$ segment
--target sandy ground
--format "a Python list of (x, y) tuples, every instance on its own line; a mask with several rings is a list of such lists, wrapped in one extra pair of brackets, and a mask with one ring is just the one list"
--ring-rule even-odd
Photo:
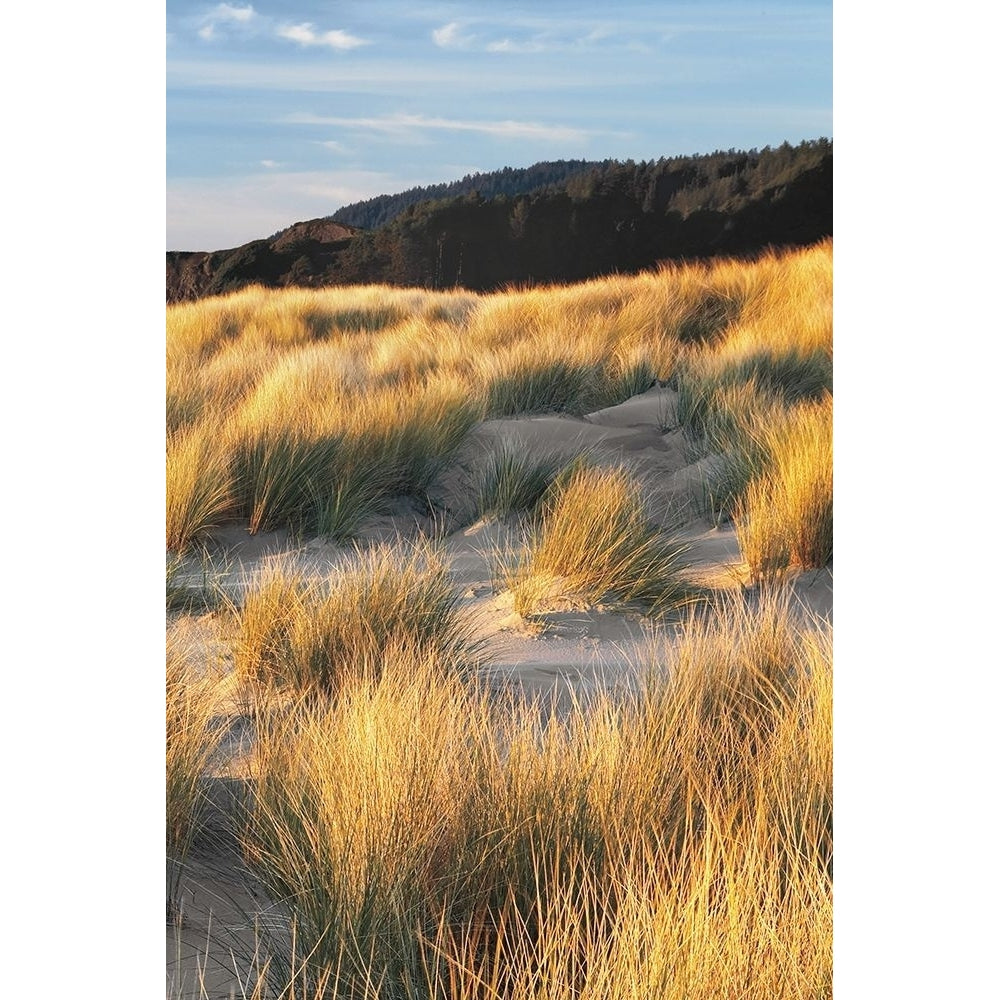
[[(486, 675), (499, 687), (553, 695), (564, 703), (604, 684), (628, 686), (636, 679), (640, 664), (654, 642), (669, 641), (677, 625), (653, 625), (638, 614), (601, 609), (583, 610), (555, 607), (528, 624), (512, 610), (510, 595), (493, 590), (491, 553), (518, 540), (515, 526), (496, 522), (470, 523), (469, 488), (477, 460), (504, 441), (537, 454), (587, 455), (597, 463), (627, 462), (643, 481), (652, 515), (665, 522), (679, 520), (688, 546), (689, 576), (702, 587), (741, 594), (745, 571), (731, 524), (714, 525), (699, 513), (698, 502), (706, 461), (690, 463), (681, 432), (668, 426), (674, 394), (669, 389), (656, 387), (623, 403), (580, 418), (552, 415), (489, 421), (478, 426), (428, 495), (435, 517), (408, 501), (364, 526), (359, 544), (388, 541), (438, 529), (449, 558), (452, 575), (490, 657)], [(241, 941), (244, 949), (253, 949), (253, 931), (243, 916), (259, 903), (248, 892), (246, 880), (238, 874), (238, 855), (222, 841), (213, 849), (200, 851), (192, 860), (184, 891), (186, 918), (182, 930), (167, 926), (167, 997), (198, 997), (199, 966), (211, 1000), (241, 995), (223, 939)], [(244, 529), (228, 527), (211, 539), (209, 564), (189, 558), (176, 580), (196, 587), (207, 577), (233, 588), (246, 581), (267, 558), (281, 552), (312, 573), (326, 575), (351, 558), (354, 549), (316, 540), (297, 545), (282, 531), (251, 537)], [(801, 574), (790, 581), (804, 614), (812, 613), (833, 621), (832, 569)], [(213, 642), (211, 616), (168, 616), (168, 627), (184, 627), (201, 636), (207, 650)], [(223, 800), (233, 787), (221, 776), (215, 794)]]

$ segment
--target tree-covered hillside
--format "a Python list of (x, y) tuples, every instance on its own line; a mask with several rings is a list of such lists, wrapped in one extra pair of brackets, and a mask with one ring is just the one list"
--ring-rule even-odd
[(340, 254), (338, 284), (373, 280), (440, 288), (458, 285), (484, 291), (511, 282), (573, 281), (614, 271), (628, 272), (655, 265), (658, 260), (751, 252), (771, 244), (802, 245), (832, 234), (832, 146), (827, 140), (769, 150), (725, 153), (633, 163), (612, 161), (568, 179), (561, 189), (548, 188), (529, 194), (485, 198), (480, 191), (444, 201), (423, 202), (405, 209), (393, 222), (372, 232), (360, 232)]
[[(439, 288), (459, 286), (486, 292), (513, 283), (570, 282), (613, 272), (633, 272), (654, 266), (660, 261), (753, 253), (768, 246), (802, 246), (833, 234), (833, 149), (828, 138), (771, 148), (634, 162), (605, 161), (526, 193), (489, 195), (477, 186), (462, 196), (418, 202), (403, 208), (390, 222), (363, 232), (329, 218), (295, 225), (268, 239), (212, 254), (167, 253), (167, 301), (224, 293), (254, 283), (275, 287), (383, 283)], [(481, 176), (503, 183), (503, 171)], [(545, 177), (544, 164), (539, 164), (538, 180)]]
[(392, 221), (407, 208), (425, 201), (446, 200), (476, 192), (484, 198), (532, 193), (550, 187), (563, 187), (570, 178), (593, 169), (610, 165), (613, 161), (560, 160), (549, 162), (540, 162), (526, 168), (505, 167), (496, 171), (470, 174), (457, 181), (413, 188), (397, 194), (386, 194), (342, 207), (330, 217), (333, 221), (364, 229), (372, 229)]

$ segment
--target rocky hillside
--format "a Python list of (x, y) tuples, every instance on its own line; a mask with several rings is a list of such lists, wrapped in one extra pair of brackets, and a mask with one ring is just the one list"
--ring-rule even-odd
[(205, 252), (167, 251), (166, 257), (166, 302), (196, 299), (224, 293), (255, 283), (276, 287), (291, 285), (305, 286), (323, 284), (335, 270), (337, 256), (357, 232), (355, 228), (325, 218), (298, 223), (267, 239), (257, 240), (233, 249)]

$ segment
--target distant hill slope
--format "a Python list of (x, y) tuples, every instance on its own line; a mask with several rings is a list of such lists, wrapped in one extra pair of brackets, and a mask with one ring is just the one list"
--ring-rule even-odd
[(233, 249), (207, 252), (168, 251), (166, 255), (166, 297), (168, 302), (200, 298), (233, 290), (256, 283), (274, 287), (301, 284), (314, 284), (316, 278), (335, 269), (337, 256), (357, 233), (355, 228), (325, 219), (319, 219), (295, 224), (267, 240), (261, 239)]
[[(486, 292), (511, 283), (541, 283), (579, 280), (616, 271), (631, 272), (654, 266), (658, 261), (754, 252), (770, 245), (806, 245), (833, 233), (833, 152), (830, 140), (820, 139), (781, 147), (636, 162), (603, 161), (525, 194), (485, 196), (477, 187), (458, 197), (410, 203), (384, 225), (365, 231), (331, 217), (298, 223), (270, 237), (237, 248), (209, 253), (167, 252), (167, 302), (225, 293), (255, 283), (273, 287), (381, 283), (442, 288), (461, 286)], [(347, 208), (359, 212), (368, 202)], [(388, 211), (387, 200), (376, 211)]]

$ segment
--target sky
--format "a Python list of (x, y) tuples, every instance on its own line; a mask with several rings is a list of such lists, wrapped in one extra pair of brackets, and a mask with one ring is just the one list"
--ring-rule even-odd
[[(334, 210), (341, 197), (326, 190), (350, 168), (384, 176), (387, 188), (448, 179), (443, 167), (525, 165), (544, 155), (647, 156), (830, 135), (830, 5), (524, 5), (519, 15), (572, 21), (580, 45), (599, 24), (634, 27), (616, 43), (655, 46), (657, 59), (631, 49), (617, 65), (592, 36), (587, 53), (487, 51), (489, 45), (543, 44), (507, 5), (445, 6), (412, 10), (387, 4), (253, 8), (276, 25), (314, 24), (306, 40), (340, 29), (370, 43), (346, 50), (267, 33), (238, 18), (201, 20), (213, 5), (55, 2), (7, 5), (3, 34), (5, 225), (9, 253), (5, 392), (7, 469), (5, 559), (17, 578), (8, 631), (12, 662), (4, 692), (21, 715), (5, 728), (8, 798), (31, 823), (7, 823), (7, 894), (18, 901), (17, 960), (4, 969), (8, 996), (36, 996), (39, 972), (52, 967), (52, 900), (86, 900), (88, 924), (114, 935), (107, 961), (88, 932), (59, 935), (59, 964), (117, 996), (161, 990), (162, 943), (149, 929), (162, 908), (162, 793), (149, 777), (162, 767), (162, 671), (162, 631), (163, 375), (165, 225), (188, 248), (231, 245)], [(996, 578), (988, 471), (996, 445), (996, 365), (991, 362), (998, 208), (984, 183), (962, 183), (955, 163), (989, 162), (989, 122), (996, 118), (996, 39), (983, 4), (841, 3), (833, 14), (836, 135), (835, 420), (837, 551), (835, 770), (837, 865), (835, 992), (838, 997), (977, 998), (995, 993), (996, 820)], [(298, 160), (322, 151), (310, 141), (350, 143), (345, 126), (322, 133), (273, 121), (296, 111), (354, 120), (406, 113), (457, 121), (514, 121), (635, 133), (634, 151), (594, 135), (583, 149), (533, 147), (411, 123), (406, 144), (358, 127), (350, 159)], [(454, 23), (460, 38), (478, 34), (478, 50), (436, 46), (432, 33)], [(74, 753), (19, 766), (40, 735)], [(427, 145), (463, 139), (471, 144), (435, 162)], [(559, 84), (526, 97), (526, 72)], [(668, 44), (662, 24), (702, 24)], [(487, 72), (505, 71), (506, 100), (491, 91)], [(285, 163), (286, 184), (265, 185), (277, 170), (260, 162)], [(339, 66), (357, 74), (350, 88), (329, 78)], [(316, 193), (297, 186), (309, 172), (325, 179)], [(765, 17), (774, 30), (769, 56), (761, 36)], [(665, 79), (684, 64), (687, 82)], [(813, 107), (816, 121), (792, 121)]]
[(595, 0), (443, 3), (232, 0), (225, 3), (166, 0), (166, 249), (216, 250), (268, 236), (294, 222), (329, 215), (344, 204), (412, 187), (455, 180), (471, 173), (558, 159), (647, 159), (733, 148), (746, 149), (833, 135), (832, 0), (609, 3)]

